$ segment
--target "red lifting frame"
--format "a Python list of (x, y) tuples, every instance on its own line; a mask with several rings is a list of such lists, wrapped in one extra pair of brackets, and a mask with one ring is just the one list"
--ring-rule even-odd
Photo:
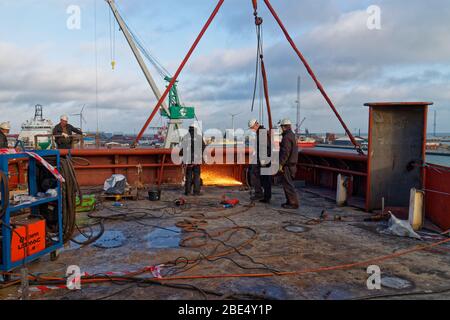
[[(269, 0), (263, 0), (282, 30), (286, 38), (304, 65), (315, 84), (329, 105), (349, 137), (359, 154), (364, 155), (361, 147), (350, 131), (326, 92), (322, 85), (319, 81), (306, 59), (298, 48), (271, 4)], [(172, 79), (172, 80), (159, 100), (152, 113), (146, 122), (144, 126), (138, 135), (132, 146), (136, 146), (161, 106), (163, 101), (165, 100), (169, 92), (177, 80), (178, 77), (202, 38), (222, 6), (225, 0), (219, 0), (219, 1), (213, 12), (202, 29), (200, 33)], [(257, 11), (257, 0), (252, 0), (253, 8)], [(270, 106), (268, 111), (270, 115)]]

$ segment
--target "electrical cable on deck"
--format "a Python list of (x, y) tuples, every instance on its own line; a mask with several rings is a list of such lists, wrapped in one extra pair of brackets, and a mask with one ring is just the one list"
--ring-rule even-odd
[(0, 217), (0, 223), (2, 223), (2, 220), (5, 213), (9, 205), (9, 190), (8, 179), (7, 175), (3, 172), (0, 172), (0, 188), (2, 199), (1, 198)]
[(75, 174), (75, 170), (70, 159), (61, 158), (61, 175), (65, 178), (65, 183), (62, 184), (63, 202), (63, 239), (64, 243), (68, 242), (71, 239), (75, 229), (76, 221), (76, 197), (77, 193), (82, 202), (82, 194)]

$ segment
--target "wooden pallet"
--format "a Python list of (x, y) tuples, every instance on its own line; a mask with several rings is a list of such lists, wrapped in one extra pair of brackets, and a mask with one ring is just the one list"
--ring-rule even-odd
[(102, 193), (100, 196), (102, 200), (115, 201), (116, 201), (118, 196), (122, 200), (131, 200), (135, 201), (138, 200), (138, 189), (136, 188), (134, 188), (129, 191), (130, 192), (123, 194), (125, 195), (113, 195)]

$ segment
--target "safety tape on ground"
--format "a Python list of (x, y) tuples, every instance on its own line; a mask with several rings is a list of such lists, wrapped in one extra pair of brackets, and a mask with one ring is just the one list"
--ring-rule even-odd
[[(30, 286), (30, 292), (45, 294), (52, 291), (64, 289), (68, 289), (67, 285), (57, 285), (51, 286), (40, 285), (36, 286)], [(160, 265), (156, 266), (152, 266), (144, 268), (144, 272), (149, 272), (152, 274), (153, 278), (162, 279), (161, 271), (164, 265)], [(127, 271), (113, 272), (107, 272), (102, 274), (112, 277), (120, 277), (133, 275), (139, 272), (141, 274), (142, 270), (137, 271), (133, 271), (125, 270)], [(90, 277), (95, 275), (85, 272), (81, 274), (81, 279)], [(77, 279), (73, 278), (71, 282), (75, 284)]]

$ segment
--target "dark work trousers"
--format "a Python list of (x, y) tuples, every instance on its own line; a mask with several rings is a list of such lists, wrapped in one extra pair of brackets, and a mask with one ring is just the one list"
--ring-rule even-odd
[(294, 185), (293, 178), (295, 177), (296, 171), (297, 170), (295, 166), (290, 167), (286, 166), (283, 171), (282, 179), (282, 183), (285, 194), (287, 200), (287, 204), (295, 206), (299, 206), (299, 202), (298, 195), (296, 189)]
[(261, 175), (260, 178), (262, 187), (264, 190), (264, 200), (269, 201), (271, 200), (272, 196), (272, 176), (270, 175)]
[(257, 197), (262, 197), (263, 193), (261, 183), (261, 168), (256, 164), (252, 164), (249, 166), (250, 174), (250, 182), (254, 190), (256, 198)]
[(194, 194), (198, 195), (199, 193), (200, 195), (201, 187), (201, 166), (199, 165), (187, 165), (186, 170), (185, 195), (186, 194), (187, 195), (191, 194), (192, 189), (192, 185), (194, 188)]

